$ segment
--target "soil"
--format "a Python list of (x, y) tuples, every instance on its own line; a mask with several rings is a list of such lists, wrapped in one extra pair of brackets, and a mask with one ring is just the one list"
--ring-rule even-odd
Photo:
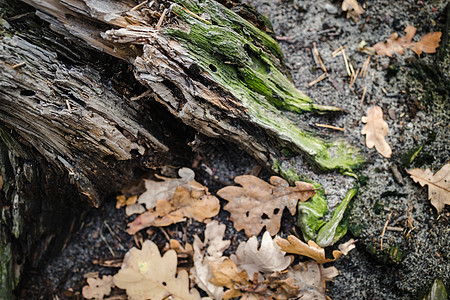
[[(327, 295), (333, 299), (421, 299), (431, 286), (433, 280), (439, 276), (450, 289), (450, 210), (448, 205), (439, 215), (427, 198), (427, 190), (412, 182), (404, 168), (430, 168), (434, 173), (449, 161), (449, 62), (448, 23), (446, 1), (363, 1), (365, 12), (358, 21), (347, 19), (340, 6), (341, 1), (301, 1), (255, 0), (250, 2), (261, 13), (269, 17), (296, 86), (320, 104), (340, 106), (346, 110), (346, 114), (333, 117), (291, 115), (302, 126), (328, 136), (345, 139), (360, 147), (367, 161), (360, 173), (364, 183), (352, 205), (352, 210), (348, 217), (350, 232), (343, 240), (353, 237), (358, 239), (356, 249), (333, 264), (341, 274), (327, 285)], [(111, 195), (99, 209), (89, 212), (82, 227), (69, 242), (60, 256), (46, 262), (44, 267), (28, 270), (19, 297), (25, 299), (80, 299), (81, 288), (86, 283), (83, 274), (90, 272), (109, 274), (117, 273), (117, 268), (102, 267), (92, 261), (122, 256), (135, 244), (135, 240), (125, 232), (127, 221), (124, 211), (115, 209), (115, 195)], [(266, 180), (271, 174), (266, 169), (259, 173), (257, 163), (239, 150), (225, 146), (219, 142), (200, 137), (204, 141), (197, 155), (193, 155), (191, 167), (196, 171), (198, 181), (207, 186), (213, 193), (225, 185), (231, 184), (236, 175), (254, 173)], [(444, 30), (443, 41), (447, 35), (447, 44), (441, 44), (438, 54), (424, 54), (419, 58), (411, 51), (391, 57), (372, 57), (366, 78), (359, 77), (351, 87), (342, 55), (332, 57), (332, 52), (345, 44), (346, 56), (357, 71), (369, 56), (358, 51), (358, 44), (363, 40), (369, 45), (386, 40), (394, 31), (401, 35), (408, 24), (418, 28), (415, 40), (430, 32)], [(373, 149), (366, 149), (364, 136), (360, 133), (363, 125), (361, 119), (373, 104), (382, 107), (389, 129), (387, 140), (394, 154), (388, 160)], [(293, 168), (325, 187), (329, 197), (329, 209), (333, 209), (353, 183), (353, 179), (337, 174), (318, 174), (299, 157), (287, 157), (282, 166)], [(192, 242), (193, 235), (202, 233), (204, 224), (189, 222), (170, 226), (164, 230), (154, 229), (141, 237), (150, 238), (162, 248), (167, 243), (166, 234), (181, 241)], [(227, 225), (227, 237), (232, 238), (233, 244), (229, 251), (233, 252), (238, 242), (245, 239), (243, 232), (235, 233), (227, 212), (222, 212), (215, 218)], [(327, 78), (311, 86), (306, 85), (324, 73), (313, 57), (314, 41), (328, 72)], [(286, 235), (295, 223), (295, 218), (284, 213), (282, 234)], [(343, 132), (317, 127), (316, 122), (346, 128)], [(421, 146), (423, 148), (411, 162), (411, 154)], [(392, 229), (381, 235), (386, 224)], [(362, 94), (366, 88), (365, 100), (361, 103)], [(169, 168), (164, 172), (173, 174), (173, 170)]]

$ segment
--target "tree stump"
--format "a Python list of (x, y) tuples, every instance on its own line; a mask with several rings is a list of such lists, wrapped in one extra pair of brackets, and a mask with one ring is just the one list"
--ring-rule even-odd
[(363, 162), (358, 150), (345, 142), (319, 138), (314, 134), (300, 128), (298, 114), (311, 113), (340, 113), (340, 108), (318, 105), (293, 86), (285, 67), (282, 54), (271, 32), (270, 22), (247, 6), (227, 1), (220, 3), (210, 0), (145, 1), (39, 0), (9, 1), (3, 0), (1, 10), (4, 17), (0, 21), (0, 163), (1, 170), (0, 199), (2, 210), (0, 234), (0, 298), (11, 299), (25, 262), (36, 265), (49, 250), (56, 252), (63, 248), (71, 231), (76, 227), (87, 204), (97, 207), (104, 196), (115, 191), (142, 171), (176, 161), (185, 161), (196, 132), (236, 145), (266, 166), (275, 170), (284, 151), (303, 154), (319, 171), (338, 171), (349, 174)]

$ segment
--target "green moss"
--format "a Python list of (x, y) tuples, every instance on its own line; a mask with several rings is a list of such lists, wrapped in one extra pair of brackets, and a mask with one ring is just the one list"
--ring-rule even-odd
[(186, 0), (181, 0), (176, 2), (199, 15), (206, 12), (210, 17), (211, 24), (193, 16), (187, 12), (180, 5), (175, 5), (172, 11), (188, 24), (188, 29), (172, 28), (164, 29), (165, 34), (179, 41), (185, 46), (196, 63), (204, 72), (208, 72), (212, 78), (241, 101), (252, 121), (281, 138), (285, 147), (291, 148), (305, 154), (314, 165), (323, 171), (336, 170), (343, 172), (350, 172), (361, 164), (363, 160), (358, 150), (342, 141), (328, 142), (322, 140), (309, 133), (302, 131), (299, 127), (286, 117), (280, 109), (301, 113), (306, 112), (319, 112), (340, 111), (334, 107), (315, 105), (310, 98), (298, 90), (280, 70), (282, 57), (279, 47), (274, 39), (237, 15), (214, 1), (206, 0), (199, 3)]
[(423, 299), (424, 300), (447, 300), (449, 295), (448, 294), (446, 290), (446, 288), (442, 280), (438, 278), (437, 277), (434, 281), (430, 291), (429, 292)]

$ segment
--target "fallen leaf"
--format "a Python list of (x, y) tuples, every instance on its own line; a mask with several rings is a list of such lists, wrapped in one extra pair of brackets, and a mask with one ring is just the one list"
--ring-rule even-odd
[(375, 106), (368, 108), (366, 117), (362, 117), (362, 122), (367, 124), (363, 128), (361, 132), (364, 135), (366, 135), (366, 144), (369, 149), (373, 148), (375, 146), (376, 150), (382, 155), (387, 158), (391, 157), (392, 151), (388, 143), (386, 142), (385, 137), (388, 132), (388, 124), (384, 121), (383, 117), (383, 113), (381, 107)]
[(130, 204), (132, 205), (127, 205), (125, 209), (125, 212), (127, 216), (130, 216), (134, 214), (140, 214), (146, 211), (146, 210), (143, 205), (139, 204)]
[(429, 169), (424, 170), (420, 169), (414, 169), (407, 172), (415, 182), (417, 182), (422, 186), (428, 185), (428, 199), (431, 200), (431, 204), (436, 208), (438, 213), (441, 212), (445, 205), (450, 205), (450, 164), (446, 164), (435, 174)]
[(295, 214), (298, 201), (305, 201), (311, 197), (316, 193), (313, 184), (302, 182), (295, 182), (295, 187), (289, 187), (289, 184), (282, 178), (275, 176), (270, 178), (270, 184), (252, 175), (244, 175), (235, 177), (235, 182), (243, 187), (233, 186), (224, 187), (216, 193), (229, 202), (224, 208), (231, 213), (231, 218), (237, 231), (243, 229), (248, 237), (258, 235), (264, 226), (271, 235), (275, 235), (279, 230), (283, 209), (287, 207), (292, 216)]
[(108, 275), (104, 275), (101, 279), (97, 277), (91, 278), (87, 278), (87, 281), (88, 285), (83, 287), (82, 290), (82, 294), (84, 298), (89, 299), (103, 299), (105, 295), (109, 295), (111, 291), (111, 289), (114, 285), (113, 280), (113, 276)]
[[(151, 226), (166, 226), (186, 220), (187, 217), (201, 222), (208, 218), (211, 218), (218, 214), (220, 209), (220, 201), (214, 196), (210, 195), (206, 187), (203, 186), (196, 182), (191, 182), (188, 187), (177, 187), (171, 200), (159, 200), (155, 208), (148, 211), (138, 216), (133, 222), (129, 223), (127, 231), (129, 234), (133, 234), (144, 228)], [(190, 190), (185, 189), (190, 187)]]
[(343, 11), (347, 11), (347, 19), (351, 17), (349, 16), (353, 17), (354, 21), (357, 22), (359, 18), (359, 17), (364, 11), (363, 9), (356, 0), (344, 0), (342, 3), (342, 9)]
[(214, 299), (222, 299), (224, 292), (223, 287), (214, 285), (209, 281), (213, 276), (211, 266), (214, 263), (220, 263), (226, 258), (222, 256), (224, 250), (228, 248), (231, 242), (230, 240), (223, 240), (226, 227), (225, 225), (221, 225), (216, 221), (212, 221), (206, 225), (205, 236), (204, 242), (203, 243), (197, 235), (194, 236), (194, 242), (193, 246), (194, 250), (194, 265), (191, 269), (191, 279), (203, 290), (211, 297)]
[(411, 48), (419, 57), (422, 52), (429, 53), (435, 53), (438, 46), (439, 48), (439, 44), (442, 33), (440, 32), (434, 32), (427, 34), (418, 42), (411, 42), (417, 30), (414, 26), (408, 25), (405, 29), (405, 36), (401, 37), (396, 33), (393, 33), (386, 43), (379, 42), (373, 46), (378, 55), (386, 55), (390, 57), (395, 53), (402, 55), (407, 49)]
[(249, 278), (245, 270), (240, 272), (238, 270), (237, 266), (231, 259), (226, 259), (221, 262), (215, 261), (211, 262), (211, 272), (213, 277), (209, 281), (216, 286), (221, 287), (226, 287), (229, 289), (222, 295), (223, 299), (229, 299), (233, 298), (238, 297), (242, 294), (241, 287), (250, 286)]
[(278, 237), (276, 241), (279, 246), (280, 246), (281, 250), (290, 253), (306, 256), (314, 259), (317, 263), (322, 264), (329, 262), (334, 261), (343, 255), (347, 255), (348, 252), (355, 247), (353, 238), (346, 243), (342, 244), (338, 247), (341, 250), (334, 250), (332, 253), (333, 258), (326, 258), (325, 253), (325, 249), (319, 246), (312, 240), (308, 241), (308, 245), (294, 236), (290, 235), (285, 239)]
[(301, 262), (293, 267), (288, 269), (286, 276), (295, 280), (295, 284), (299, 289), (299, 295), (301, 295), (301, 299), (328, 299), (325, 295), (325, 282), (331, 280), (340, 273), (338, 271), (335, 267), (324, 268), (322, 265), (312, 261), (308, 261), (303, 263)]
[(188, 168), (181, 168), (178, 172), (179, 178), (169, 178), (158, 175), (154, 175), (163, 181), (157, 181), (144, 179), (146, 191), (142, 194), (138, 198), (137, 202), (141, 204), (145, 204), (147, 210), (154, 208), (159, 200), (165, 200), (173, 198), (175, 192), (177, 187), (189, 185), (189, 182), (194, 181), (195, 175), (194, 171)]
[(439, 45), (441, 39), (442, 33), (440, 32), (431, 32), (433, 33), (429, 33), (422, 37), (422, 39), (418, 42), (414, 43), (411, 48), (419, 57), (423, 53), (421, 52), (430, 53), (435, 53), (437, 47), (438, 49)]
[(129, 297), (134, 300), (142, 300), (146, 299), (159, 300), (170, 297), (172, 299), (193, 299), (200, 300), (200, 295), (196, 289), (189, 290), (189, 280), (187, 272), (183, 270), (177, 273), (177, 256), (175, 250), (169, 250), (161, 257), (160, 253), (156, 244), (148, 240), (143, 243), (142, 250), (135, 248), (130, 249), (125, 256), (122, 266), (118, 273), (114, 277), (114, 283), (118, 288), (125, 289)]
[(280, 248), (272, 238), (267, 230), (263, 235), (260, 248), (258, 250), (258, 241), (256, 236), (252, 237), (246, 242), (241, 242), (236, 250), (236, 254), (230, 257), (240, 269), (244, 269), (251, 278), (254, 276), (254, 273), (271, 273), (284, 270), (290, 265), (291, 261), (290, 257), (285, 256), (286, 253), (280, 250)]

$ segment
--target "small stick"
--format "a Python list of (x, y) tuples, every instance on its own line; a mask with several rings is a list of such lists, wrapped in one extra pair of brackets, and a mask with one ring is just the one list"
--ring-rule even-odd
[(72, 114), (72, 110), (68, 99), (64, 100), (66, 101), (66, 104), (70, 114), (71, 112)]
[(404, 228), (400, 227), (387, 226), (386, 229), (386, 230), (399, 232), (403, 232)]
[(100, 230), (100, 235), (102, 239), (105, 243), (108, 249), (113, 256), (116, 256), (115, 252), (113, 250), (110, 246), (106, 239), (105, 238), (102, 233), (102, 227)]
[(362, 77), (365, 78), (367, 74), (369, 67), (371, 59), (372, 56), (369, 56), (364, 63), (362, 69)]
[(307, 84), (310, 87), (323, 80), (329, 76), (328, 73), (323, 73), (323, 74), (313, 81)]
[(352, 76), (352, 72), (351, 74), (349, 66), (345, 52), (344, 48), (342, 51), (342, 53), (345, 64), (348, 75), (349, 76), (351, 77)]
[(367, 86), (365, 86), (363, 92), (363, 93), (359, 106), (361, 108), (366, 94), (367, 88)]
[[(108, 230), (111, 234), (119, 243), (120, 244), (122, 242), (120, 238), (112, 229), (106, 221), (104, 221), (104, 225), (106, 226)], [(120, 246), (122, 246), (121, 244)]]
[(166, 8), (166, 10), (165, 8), (156, 26), (156, 30), (159, 30), (160, 26), (161, 26), (164, 19), (169, 10), (169, 9)]
[(317, 58), (319, 65), (324, 72), (327, 73), (327, 70), (324, 64), (318, 51), (316, 47), (316, 43), (314, 41), (313, 43), (313, 51)]
[(386, 222), (382, 231), (381, 238), (380, 246), (380, 250), (383, 250), (383, 240), (385, 233), (387, 227), (392, 215), (393, 211), (391, 211)]
[(186, 12), (199, 19), (200, 20), (201, 20), (209, 24), (210, 24), (212, 23), (202, 18), (193, 12), (183, 7), (182, 7)]
[(350, 84), (350, 88), (352, 87), (356, 80), (360, 71), (359, 67), (357, 71), (356, 72), (356, 73), (351, 80)]
[(331, 54), (333, 58), (340, 54), (341, 50), (345, 49), (347, 46), (348, 45), (344, 45), (340, 47), (332, 52), (332, 54)]
[(344, 131), (344, 128), (342, 128), (331, 125), (316, 123), (315, 125), (319, 127), (321, 127), (335, 130)]
[(148, 3), (148, 0), (146, 0), (142, 2), (131, 9), (130, 12), (133, 11), (140, 9), (142, 7), (147, 3)]
[(26, 65), (26, 62), (22, 62), (17, 64), (16, 64), (11, 67), (12, 69), (16, 69)]

